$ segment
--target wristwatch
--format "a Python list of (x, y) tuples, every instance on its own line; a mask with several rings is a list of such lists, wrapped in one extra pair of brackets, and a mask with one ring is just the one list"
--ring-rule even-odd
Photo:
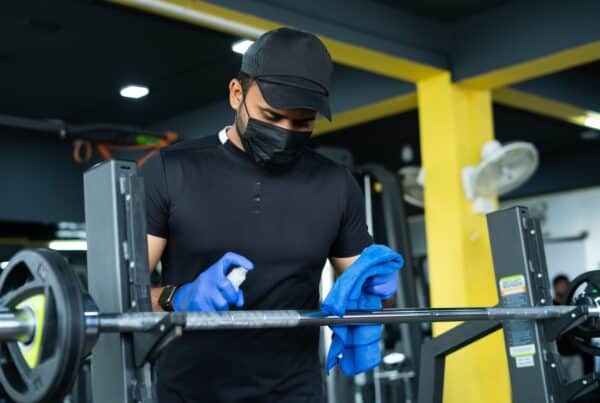
[(174, 311), (174, 305), (173, 307), (174, 298), (179, 287), (180, 286), (167, 286), (163, 288), (163, 289), (160, 295), (158, 303), (161, 308), (165, 311), (170, 312)]

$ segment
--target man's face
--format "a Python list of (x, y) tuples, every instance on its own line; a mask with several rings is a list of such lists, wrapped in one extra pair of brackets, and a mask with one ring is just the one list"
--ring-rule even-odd
[(568, 286), (568, 282), (565, 280), (561, 280), (556, 283), (554, 288), (555, 294), (557, 297), (561, 297), (566, 293)]
[[(230, 104), (232, 108), (238, 112), (238, 117), (241, 127), (246, 127), (249, 119), (248, 113), (252, 118), (290, 130), (308, 132), (313, 132), (316, 117), (316, 112), (309, 109), (278, 109), (270, 106), (263, 97), (259, 87), (253, 82), (247, 92), (244, 100), (241, 86), (238, 80), (233, 80), (230, 84)], [(245, 100), (245, 108), (243, 104)]]

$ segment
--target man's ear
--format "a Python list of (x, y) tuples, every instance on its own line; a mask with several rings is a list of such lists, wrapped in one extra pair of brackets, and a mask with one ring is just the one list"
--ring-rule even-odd
[(237, 111), (242, 102), (243, 96), (243, 92), (241, 84), (238, 79), (232, 79), (229, 84), (229, 99), (230, 107), (235, 111)]

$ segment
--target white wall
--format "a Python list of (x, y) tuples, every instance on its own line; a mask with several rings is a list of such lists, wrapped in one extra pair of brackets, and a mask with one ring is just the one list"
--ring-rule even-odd
[[(545, 238), (553, 238), (572, 237), (587, 231), (589, 235), (585, 240), (580, 241), (555, 243), (545, 242), (545, 249), (550, 280), (558, 274), (565, 274), (571, 279), (586, 270), (595, 269), (600, 269), (600, 187), (554, 194), (538, 196), (526, 199), (512, 200), (502, 203), (501, 208), (506, 208), (521, 205), (529, 208), (531, 214), (540, 218), (543, 232)], [(409, 217), (410, 229), (414, 253), (418, 255), (426, 254), (426, 242), (423, 217)]]
[(585, 270), (600, 269), (600, 188), (585, 189), (518, 200), (512, 200), (502, 204), (502, 208), (512, 206), (521, 205), (529, 207), (534, 215), (539, 215), (541, 219), (544, 238), (557, 238), (577, 236), (585, 231), (589, 234), (587, 238), (580, 241), (556, 243), (545, 242), (545, 247), (550, 277), (552, 279), (556, 274), (563, 273), (572, 278)]

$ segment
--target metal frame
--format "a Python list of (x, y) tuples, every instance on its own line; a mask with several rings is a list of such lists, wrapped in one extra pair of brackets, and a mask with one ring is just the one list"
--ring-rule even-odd
[[(373, 178), (382, 184), (381, 204), (386, 225), (385, 232), (387, 243), (392, 249), (403, 252), (404, 266), (399, 275), (399, 285), (397, 295), (397, 306), (401, 308), (418, 306), (418, 299), (416, 295), (416, 284), (414, 276), (414, 266), (411, 241), (407, 223), (405, 207), (398, 178), (383, 167), (378, 165), (369, 164), (358, 167), (358, 171), (365, 175)], [(401, 324), (403, 347), (414, 363), (418, 366), (420, 350), (422, 343), (422, 332), (419, 326)]]
[(487, 321), (485, 322), (469, 322), (458, 326), (433, 339), (426, 340), (423, 345), (421, 351), (421, 365), (419, 369), (419, 384), (418, 403), (442, 403), (443, 399), (444, 376), (446, 356), (500, 329), (503, 325), (498, 321)]
[[(490, 240), (497, 282), (499, 302), (506, 306), (544, 306), (552, 304), (549, 282), (541, 233), (538, 222), (530, 217), (526, 208), (518, 207), (490, 214), (488, 218)], [(530, 402), (553, 403), (558, 401), (560, 381), (558, 352), (554, 340), (546, 340), (542, 322), (517, 321), (503, 324), (506, 350), (510, 374), (513, 403)], [(523, 279), (525, 288), (521, 293), (511, 294), (500, 285), (502, 280), (519, 276)], [(518, 350), (529, 350), (527, 356), (519, 356)]]
[[(411, 240), (408, 227), (406, 209), (402, 192), (402, 185), (397, 176), (390, 172), (381, 165), (371, 164), (366, 164), (358, 167), (357, 171), (364, 175), (365, 185), (364, 189), (367, 214), (367, 219), (371, 221), (370, 227), (373, 236), (377, 231), (373, 227), (371, 179), (378, 181), (382, 185), (381, 200), (381, 209), (383, 214), (385, 226), (381, 231), (385, 234), (388, 246), (397, 251), (403, 251), (404, 265), (398, 276), (399, 284), (396, 296), (396, 307), (413, 307), (418, 306), (417, 290), (415, 276), (415, 266), (413, 261)], [(423, 338), (423, 331), (420, 325), (408, 323), (399, 323), (403, 352), (409, 357), (412, 368), (419, 368), (420, 355)], [(405, 382), (407, 398), (412, 399), (416, 392), (419, 379), (415, 376)], [(380, 402), (381, 386), (378, 380), (374, 379), (376, 395), (376, 402)], [(378, 372), (378, 367), (374, 370)]]
[[(585, 314), (578, 306), (573, 311), (552, 320), (520, 320), (464, 323), (435, 338), (427, 341), (422, 346), (419, 391), (419, 403), (441, 403), (443, 398), (444, 370), (446, 356), (498, 330), (503, 327), (509, 367), (513, 403), (564, 403), (598, 386), (598, 376), (591, 374), (569, 384), (564, 383), (555, 341), (558, 336), (585, 319)], [(521, 309), (529, 307), (542, 307), (553, 308), (541, 232), (538, 221), (529, 217), (527, 208), (517, 207), (488, 214), (488, 225), (499, 298), (502, 307)], [(514, 283), (507, 287), (512, 278)]]
[[(88, 291), (96, 302), (100, 311), (118, 313), (151, 311), (146, 233), (145, 203), (142, 178), (137, 176), (135, 163), (112, 160), (94, 166), (84, 174), (85, 213), (88, 248)], [(128, 403), (157, 401), (151, 380), (151, 365), (147, 363), (136, 367), (135, 345), (140, 336), (120, 333), (102, 333), (91, 356), (91, 383), (93, 400), (97, 402), (119, 402)]]

